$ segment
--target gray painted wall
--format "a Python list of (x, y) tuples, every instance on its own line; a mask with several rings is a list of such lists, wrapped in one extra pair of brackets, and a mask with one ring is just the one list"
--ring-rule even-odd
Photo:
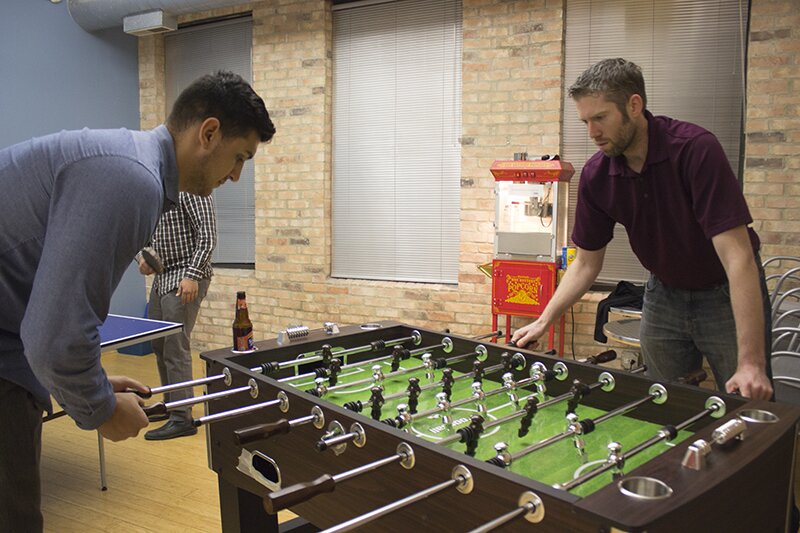
[[(137, 43), (136, 38), (123, 33), (121, 28), (89, 34), (79, 27), (69, 15), (66, 1), (54, 5), (48, 0), (3, 0), (0, 9), (0, 115), (3, 127), (0, 131), (0, 148), (37, 136), (65, 129), (94, 128), (139, 128), (139, 97)], [(134, 269), (129, 269), (112, 300), (112, 312), (141, 315), (144, 309), (145, 293), (143, 277)]]

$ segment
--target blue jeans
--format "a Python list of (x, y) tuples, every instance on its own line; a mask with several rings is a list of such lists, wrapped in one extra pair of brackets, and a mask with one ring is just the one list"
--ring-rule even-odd
[[(668, 287), (652, 274), (645, 288), (640, 339), (644, 361), (647, 366), (647, 375), (658, 381), (674, 381), (702, 367), (702, 360), (705, 356), (713, 373), (718, 389), (724, 390), (725, 383), (732, 377), (737, 368), (738, 354), (735, 323), (730, 300), (730, 291), (728, 283), (704, 290), (687, 290)], [(767, 373), (770, 377), (769, 356), (771, 352), (771, 309), (763, 269), (760, 264), (760, 258), (756, 256), (760, 280), (765, 328), (764, 342), (767, 359)]]

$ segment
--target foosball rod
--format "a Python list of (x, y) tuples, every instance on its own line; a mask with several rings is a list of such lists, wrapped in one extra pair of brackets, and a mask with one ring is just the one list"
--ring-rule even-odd
[[(523, 408), (503, 417), (487, 422), (484, 427), (484, 431), (503, 424), (524, 416), (529, 412)], [(566, 401), (574, 396), (573, 392), (568, 392), (558, 396), (537, 404), (536, 411)], [(549, 374), (551, 375), (556, 374), (556, 378), (560, 380), (566, 379), (568, 371), (568, 367), (559, 361), (554, 367), (554, 371)], [(610, 391), (608, 385), (612, 382), (607, 379), (611, 376), (604, 372), (602, 372), (598, 381), (591, 385), (598, 385), (605, 391)], [(456, 441), (461, 437), (457, 434), (453, 434), (440, 440), (438, 444), (443, 445)], [(520, 402), (526, 401), (537, 396), (537, 394), (532, 394), (522, 398), (521, 397)], [(545, 377), (546, 381), (553, 379)], [(602, 388), (605, 384), (606, 387)]]
[[(157, 387), (149, 388), (147, 392), (142, 392), (131, 389), (130, 391), (145, 399), (151, 398), (154, 394), (160, 394), (212, 383), (221, 380), (225, 380), (226, 384), (230, 385), (231, 375), (229, 368), (225, 368), (221, 374)], [(418, 345), (421, 341), (421, 334), (415, 329), (410, 336), (395, 339), (388, 341), (375, 341), (371, 344), (340, 351), (332, 354), (335, 357), (343, 357), (348, 355), (370, 351), (377, 351), (386, 347), (391, 347), (411, 341)], [(287, 367), (311, 363), (323, 360), (322, 356), (316, 356), (272, 363), (264, 363), (249, 369), (250, 371), (266, 375)], [(312, 373), (301, 375), (305, 376), (314, 375)], [(318, 349), (315, 353), (322, 351)]]
[(338, 484), (347, 480), (378, 469), (382, 467), (399, 461), (402, 467), (408, 470), (413, 468), (415, 464), (415, 457), (413, 449), (409, 444), (402, 442), (397, 447), (395, 454), (338, 474), (333, 475), (325, 474), (310, 482), (304, 483), (298, 483), (268, 494), (264, 499), (264, 506), (268, 513), (275, 514), (282, 510), (307, 501), (320, 494), (333, 492)]
[[(379, 351), (388, 347), (392, 347), (403, 344), (411, 340), (414, 345), (419, 345), (422, 339), (419, 331), (413, 330), (410, 336), (398, 338), (388, 341), (378, 340), (365, 345), (360, 346), (331, 353), (333, 357), (342, 358), (351, 355), (373, 351)], [(265, 363), (258, 368), (264, 367), (262, 373), (267, 375), (289, 367), (313, 363), (325, 360), (325, 355), (315, 355), (324, 353), (324, 350), (316, 350), (313, 356), (300, 358), (281, 362)], [(301, 375), (291, 377), (294, 379), (298, 379)]]
[(704, 410), (674, 426), (667, 425), (658, 430), (655, 436), (641, 443), (630, 450), (621, 454), (612, 461), (607, 462), (600, 466), (580, 476), (562, 484), (555, 484), (554, 487), (564, 490), (570, 490), (625, 462), (625, 461), (659, 442), (666, 440), (671, 440), (683, 429), (709, 415), (717, 419), (725, 415), (726, 405), (722, 399), (716, 396), (712, 396), (707, 399)]
[(318, 429), (323, 429), (325, 422), (325, 418), (322, 410), (319, 406), (313, 405), (310, 415), (289, 420), (285, 419), (281, 419), (275, 422), (271, 423), (260, 424), (234, 430), (234, 440), (236, 444), (240, 446), (254, 442), (267, 439), (275, 435), (286, 434), (290, 432), (292, 428), (311, 423)]
[(461, 494), (469, 494), (473, 488), (473, 478), (471, 472), (464, 465), (460, 464), (453, 468), (450, 480), (443, 482), (374, 510), (323, 531), (323, 533), (338, 533), (352, 530), (397, 510), (422, 500), (451, 487), (455, 487)]
[(185, 399), (172, 402), (159, 402), (142, 408), (148, 416), (166, 414), (170, 411), (193, 405), (223, 398), (243, 392), (249, 392), (254, 399), (258, 394), (258, 386), (254, 379), (248, 379), (248, 385), (214, 393)]
[[(406, 369), (402, 369), (384, 374), (380, 372), (374, 372), (373, 376), (354, 381), (320, 389), (318, 389), (317, 395), (321, 397), (326, 393), (358, 386), (385, 380), (400, 376), (420, 370), (424, 370), (430, 367), (435, 368), (442, 368), (469, 358), (475, 356), (479, 358), (486, 358), (488, 352), (484, 346), (478, 345), (475, 350), (471, 352), (437, 360), (432, 365), (425, 364)], [(364, 366), (362, 362), (359, 366)], [(377, 371), (381, 370), (378, 366)]]
[(502, 330), (497, 330), (492, 332), (484, 334), (478, 335), (471, 338), (474, 340), (482, 340), (488, 338), (496, 337), (500, 337), (504, 334)]
[[(424, 411), (409, 415), (403, 419), (402, 423), (399, 424), (395, 427), (402, 428), (419, 418), (424, 418), (441, 412), (450, 409), (473, 403), (482, 399), (474, 394), (470, 396), (453, 402), (449, 402), (445, 407), (441, 405)], [(514, 382), (512, 374), (508, 373), (503, 375), (504, 385), (483, 393), (483, 398), (492, 396), (518, 388), (523, 388), (536, 381), (533, 377), (524, 378), (518, 382)], [(508, 384), (513, 384), (513, 387)]]
[(467, 533), (486, 533), (495, 529), (519, 517), (524, 516), (526, 520), (532, 523), (537, 523), (542, 521), (545, 515), (545, 511), (544, 504), (537, 494), (530, 491), (526, 491), (520, 495), (517, 508), (477, 528), (471, 530)]
[(272, 406), (278, 405), (280, 410), (285, 413), (289, 408), (289, 400), (288, 396), (284, 391), (279, 391), (276, 399), (246, 406), (201, 417), (195, 418), (192, 422), (195, 427), (199, 427), (206, 424), (237, 417), (249, 413)]
[[(453, 346), (452, 340), (448, 337), (444, 337), (441, 343), (412, 350), (406, 350), (405, 359), (409, 359), (410, 357), (432, 351), (441, 347), (446, 353), (451, 353)], [(393, 354), (355, 363), (346, 364), (341, 366), (341, 370), (370, 365), (383, 362), (394, 358), (394, 354)], [(306, 373), (279, 379), (277, 381), (283, 383), (289, 383), (298, 380), (318, 376), (317, 372), (314, 371)]]
[[(517, 460), (530, 454), (574, 435), (591, 433), (596, 426), (614, 417), (626, 414), (644, 404), (651, 401), (662, 405), (667, 399), (667, 392), (663, 385), (656, 383), (651, 386), (648, 395), (628, 403), (594, 419), (576, 420), (570, 424), (568, 429), (561, 433), (526, 447), (515, 453), (510, 453), (501, 459), (507, 467)], [(494, 465), (499, 461), (490, 460)]]
[[(343, 408), (357, 412), (361, 412), (364, 407), (371, 406), (372, 401), (368, 400), (364, 402), (360, 402), (354, 401), (345, 403)], [(419, 393), (423, 392), (443, 386), (442, 381), (438, 381), (419, 386)], [(383, 401), (389, 401), (401, 398), (407, 396), (408, 392), (399, 392), (385, 396)], [(484, 371), (484, 375), (488, 375), (505, 368), (504, 364), (499, 364), (488, 367)], [(454, 377), (453, 382), (463, 381), (471, 378), (475, 376), (475, 371), (471, 372)], [(524, 358), (523, 354), (516, 353), (511, 358), (512, 362), (518, 356)]]

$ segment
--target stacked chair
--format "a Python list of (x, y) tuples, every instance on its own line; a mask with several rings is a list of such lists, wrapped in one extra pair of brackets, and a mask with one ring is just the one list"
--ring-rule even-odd
[(776, 256), (765, 260), (763, 265), (767, 273), (767, 281), (772, 309), (772, 349), (771, 360), (776, 400), (800, 405), (800, 257), (786, 256)]

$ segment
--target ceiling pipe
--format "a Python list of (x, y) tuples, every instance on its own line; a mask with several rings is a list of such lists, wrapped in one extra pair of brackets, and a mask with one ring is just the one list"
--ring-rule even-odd
[(172, 17), (244, 4), (247, 0), (68, 0), (68, 7), (69, 12), (74, 21), (87, 32), (93, 32), (106, 29), (123, 27), (123, 18), (131, 15), (160, 10)]

